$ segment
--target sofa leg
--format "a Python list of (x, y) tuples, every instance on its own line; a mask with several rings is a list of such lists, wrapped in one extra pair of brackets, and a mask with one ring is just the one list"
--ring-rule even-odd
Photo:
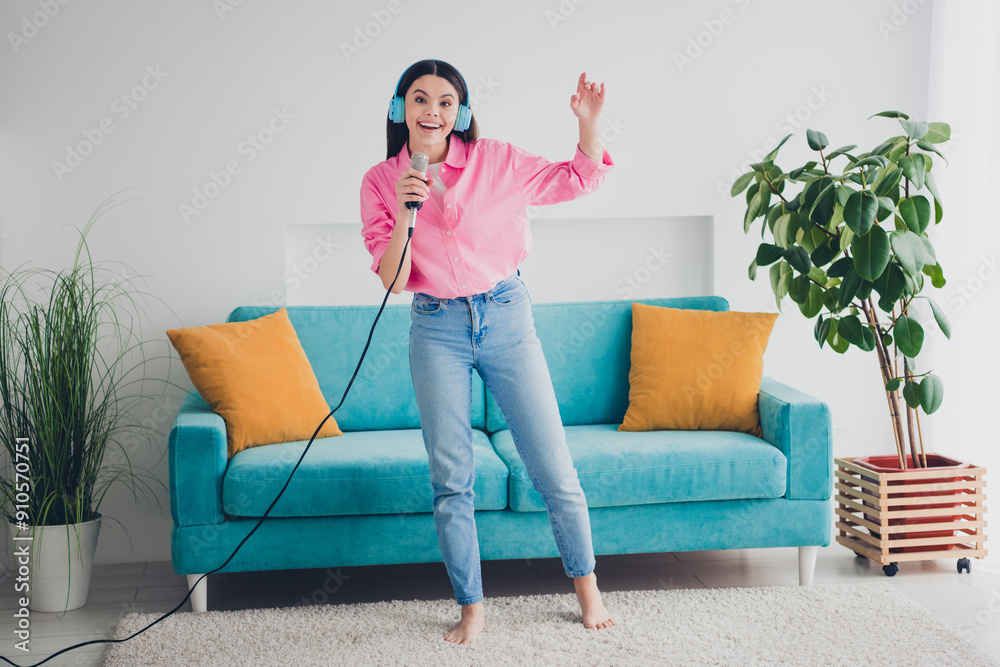
[(207, 576), (203, 579), (195, 586), (198, 579), (202, 577), (202, 574), (188, 574), (187, 579), (189, 590), (192, 590), (190, 600), (192, 607), (192, 612), (198, 613), (207, 611), (207, 585), (208, 581)]
[(812, 585), (816, 562), (819, 546), (799, 546), (798, 551), (799, 585)]

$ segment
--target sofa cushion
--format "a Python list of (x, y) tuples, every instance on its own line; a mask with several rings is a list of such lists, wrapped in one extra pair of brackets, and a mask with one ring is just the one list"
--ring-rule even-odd
[[(338, 437), (315, 440), (277, 503), (268, 516), (319, 516), (433, 512), (433, 492), (427, 455), (420, 429), (350, 432)], [(261, 517), (275, 499), (292, 472), (309, 440), (246, 449), (232, 458), (223, 481), (223, 505), (225, 513), (237, 517)], [(473, 439), (475, 510), (498, 510), (507, 507), (507, 468), (493, 450), (484, 432), (473, 429)]]
[(246, 322), (228, 323), (167, 330), (169, 340), (177, 351), (192, 382), (202, 397), (226, 422), (227, 447), (229, 458), (247, 448), (310, 437), (323, 421), (322, 437), (341, 436), (341, 430), (327, 403), (285, 308)]
[[(419, 429), (420, 421), (409, 365), (410, 304), (386, 305), (376, 325), (367, 353), (346, 399), (334, 415), (342, 431)], [(346, 388), (354, 373), (380, 306), (347, 305), (343, 306), (287, 306), (287, 313), (309, 360), (324, 396), (332, 408), (340, 404)], [(475, 430), (485, 427), (485, 388), (478, 373), (473, 373), (471, 425)], [(227, 321), (243, 321), (276, 311), (274, 306), (241, 306), (231, 312)]]
[(633, 327), (631, 343), (630, 402), (619, 431), (678, 430), (723, 430), (744, 432), (760, 437), (762, 433), (757, 404), (763, 370), (763, 358), (777, 313), (757, 312), (722, 312), (664, 307), (634, 302), (632, 309)]
[[(619, 432), (616, 424), (565, 426), (568, 447), (589, 507), (600, 507), (687, 501), (774, 498), (783, 496), (786, 486), (786, 458), (778, 448), (750, 434), (731, 431), (669, 431)], [(540, 494), (534, 489), (508, 429), (492, 435), (491, 442), (510, 470), (509, 485), (510, 507), (516, 511), (542, 511), (546, 509)]]

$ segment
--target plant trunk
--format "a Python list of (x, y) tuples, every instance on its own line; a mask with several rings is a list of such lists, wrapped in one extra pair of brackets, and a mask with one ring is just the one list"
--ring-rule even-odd
[[(883, 342), (875, 309), (870, 297), (866, 304), (862, 301), (862, 309), (869, 324), (875, 327), (876, 348), (878, 355), (883, 381), (883, 387), (894, 376), (889, 360), (889, 354)], [(901, 416), (899, 410), (899, 401), (898, 390), (891, 391), (886, 390), (887, 398), (889, 405), (899, 464), (900, 469), (906, 469), (905, 444)]]

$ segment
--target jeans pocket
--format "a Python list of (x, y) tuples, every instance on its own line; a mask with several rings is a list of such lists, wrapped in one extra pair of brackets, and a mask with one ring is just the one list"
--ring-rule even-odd
[(499, 290), (490, 293), (490, 301), (495, 304), (501, 306), (512, 306), (520, 303), (528, 297), (528, 292), (526, 286), (519, 278), (510, 282)]
[(442, 299), (421, 293), (415, 293), (413, 299), (411, 308), (415, 312), (423, 314), (433, 314), (440, 311), (441, 307), (441, 300)]

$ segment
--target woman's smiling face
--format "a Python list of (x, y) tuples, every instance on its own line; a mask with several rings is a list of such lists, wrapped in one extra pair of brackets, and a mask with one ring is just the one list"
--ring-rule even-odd
[(455, 87), (444, 78), (436, 75), (428, 74), (418, 78), (411, 85), (404, 98), (406, 122), (409, 133), (409, 141), (411, 152), (419, 151), (433, 155), (445, 148), (439, 145), (446, 141), (455, 123), (459, 106), (459, 95)]

